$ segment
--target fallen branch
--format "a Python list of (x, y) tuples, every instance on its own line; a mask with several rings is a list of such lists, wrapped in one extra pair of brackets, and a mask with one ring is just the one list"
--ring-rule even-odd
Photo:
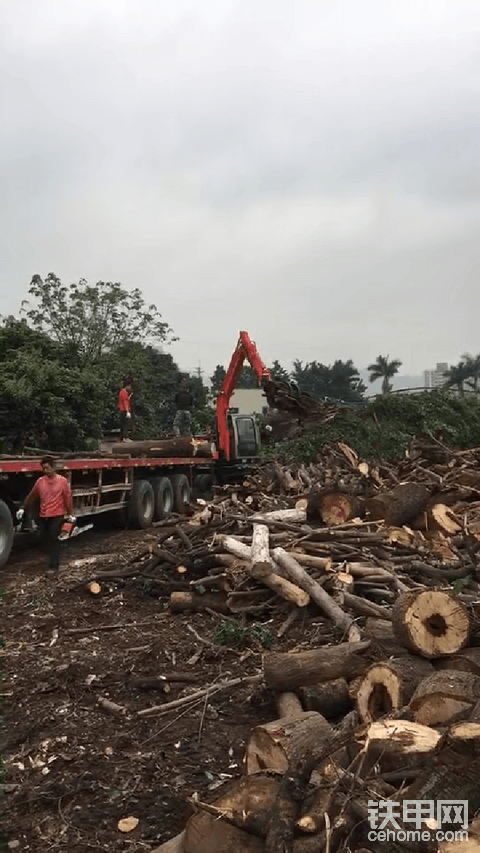
[(153, 706), (150, 708), (144, 709), (137, 712), (138, 717), (160, 716), (172, 710), (219, 691), (244, 684), (259, 684), (262, 680), (264, 676), (260, 674), (255, 676), (240, 677), (215, 684), (187, 696), (159, 706)]

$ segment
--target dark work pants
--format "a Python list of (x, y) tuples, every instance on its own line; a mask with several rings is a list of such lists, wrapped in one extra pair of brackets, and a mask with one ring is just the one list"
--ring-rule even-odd
[(119, 411), (120, 421), (120, 434), (122, 440), (126, 438), (128, 431), (129, 425), (127, 417), (127, 413), (124, 411)]
[(64, 516), (57, 516), (53, 517), (39, 518), (38, 523), (39, 533), (42, 544), (47, 556), (47, 566), (51, 569), (58, 569), (59, 565), (61, 544), (58, 538), (64, 521)]

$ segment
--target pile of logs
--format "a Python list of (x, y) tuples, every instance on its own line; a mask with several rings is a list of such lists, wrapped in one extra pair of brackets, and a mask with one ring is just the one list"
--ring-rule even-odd
[[(478, 581), (478, 555), (480, 548), (480, 450), (453, 453), (437, 443), (415, 448), (399, 466), (369, 466), (344, 444), (328, 447), (315, 465), (287, 467), (271, 462), (237, 488), (218, 488), (212, 501), (198, 501), (189, 517), (160, 523), (158, 539), (127, 572), (133, 574), (146, 564), (151, 572), (159, 565), (171, 569), (168, 583), (151, 573), (160, 594), (169, 593), (172, 612), (209, 609), (226, 614), (268, 614), (279, 605), (287, 611), (279, 635), (302, 613), (321, 613), (332, 627), (331, 643), (308, 651), (264, 652), (261, 680), (276, 696), (278, 718), (254, 729), (246, 748), (243, 775), (214, 803), (191, 801), (195, 811), (181, 835), (159, 848), (157, 853), (297, 853), (351, 851), (398, 853), (413, 850), (480, 853), (480, 826), (472, 823), (468, 842), (453, 839), (462, 826), (452, 808), (443, 821), (425, 808), (416, 825), (407, 821), (410, 801), (468, 801), (470, 821), (480, 806), (480, 589)], [(372, 838), (372, 806), (390, 803), (396, 822), (384, 827), (398, 831), (397, 839)], [(441, 826), (447, 840), (436, 840), (435, 832)]]

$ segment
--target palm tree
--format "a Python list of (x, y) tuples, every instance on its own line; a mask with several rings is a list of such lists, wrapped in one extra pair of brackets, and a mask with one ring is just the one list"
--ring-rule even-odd
[(374, 363), (368, 366), (368, 371), (370, 371), (369, 381), (373, 382), (382, 377), (382, 394), (386, 394), (390, 392), (393, 387), (389, 381), (397, 372), (402, 363), (399, 359), (394, 359), (390, 362), (388, 354), (386, 357), (379, 355)]
[(471, 370), (466, 362), (467, 361), (460, 361), (458, 365), (453, 365), (449, 370), (444, 373), (446, 380), (446, 387), (455, 387), (458, 389), (460, 396), (464, 396), (464, 382), (472, 375)]
[(480, 378), (480, 355), (473, 356), (468, 353), (462, 355), (462, 361), (465, 365), (465, 367), (468, 371), (468, 379), (472, 381), (467, 381), (467, 385), (471, 387), (475, 393), (478, 393), (478, 386)]

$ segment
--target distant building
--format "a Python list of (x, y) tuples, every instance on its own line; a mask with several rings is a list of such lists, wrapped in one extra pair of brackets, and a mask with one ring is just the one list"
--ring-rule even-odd
[(446, 382), (445, 373), (448, 371), (449, 367), (448, 363), (437, 363), (436, 368), (424, 371), (424, 385), (428, 388), (440, 388), (444, 386)]
[(265, 414), (269, 411), (269, 407), (263, 391), (259, 388), (243, 389), (237, 388), (232, 395), (230, 402), (230, 410), (237, 414)]

